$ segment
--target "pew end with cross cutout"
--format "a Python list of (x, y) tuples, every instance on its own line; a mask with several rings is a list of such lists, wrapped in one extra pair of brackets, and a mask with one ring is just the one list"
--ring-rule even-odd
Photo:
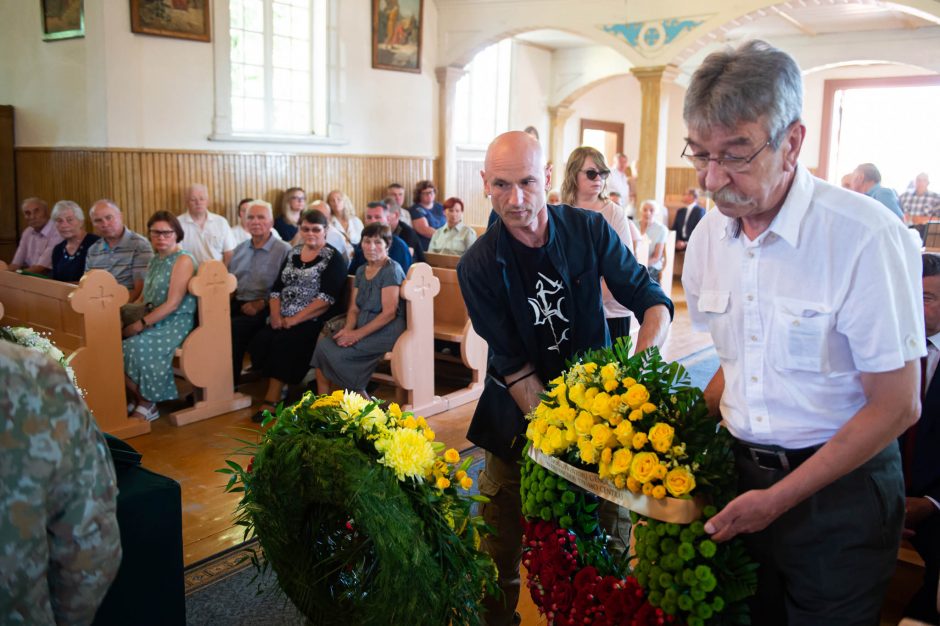
[(237, 281), (221, 261), (212, 260), (200, 264), (197, 273), (189, 282), (188, 290), (197, 300), (199, 324), (189, 334), (176, 352), (177, 362), (174, 369), (176, 374), (186, 379), (193, 385), (195, 397), (194, 406), (170, 413), (168, 420), (175, 426), (182, 426), (251, 406), (251, 397), (235, 391), (233, 378), (230, 306), (230, 295), (236, 289)]
[(150, 432), (151, 425), (142, 418), (128, 417), (121, 335), (120, 307), (128, 301), (128, 291), (104, 270), (93, 270), (85, 274), (77, 285), (6, 271), (6, 264), (0, 262), (0, 296), (5, 316), (1, 323), (8, 326), (27, 326), (48, 335), (57, 346), (66, 353), (79, 385), (85, 392), (85, 400), (101, 430), (120, 438), (125, 439)]

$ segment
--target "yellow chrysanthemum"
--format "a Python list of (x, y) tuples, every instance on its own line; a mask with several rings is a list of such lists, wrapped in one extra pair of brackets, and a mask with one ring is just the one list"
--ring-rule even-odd
[(655, 477), (655, 473), (660, 464), (657, 455), (651, 452), (641, 452), (634, 455), (631, 463), (630, 472), (630, 477), (641, 483), (647, 483)]
[(637, 433), (633, 436), (632, 443), (632, 447), (637, 450), (641, 449), (645, 446), (648, 441), (648, 436), (644, 433)]
[(377, 441), (376, 448), (382, 455), (378, 462), (392, 469), (400, 481), (408, 478), (419, 481), (429, 474), (436, 460), (437, 456), (431, 443), (421, 432), (409, 429), (395, 429), (390, 432), (389, 436)]
[(458, 450), (451, 448), (446, 450), (444, 454), (444, 459), (446, 463), (453, 464), (460, 462), (460, 456)]
[(654, 426), (650, 428), (648, 436), (653, 448), (658, 452), (663, 453), (667, 452), (671, 447), (673, 442), (675, 431), (671, 425), (661, 422), (657, 422)]
[(651, 496), (653, 491), (654, 487), (652, 483), (643, 483), (642, 487), (642, 491), (643, 495), (650, 496)]
[(629, 476), (626, 480), (626, 486), (631, 492), (636, 493), (640, 493), (642, 490), (642, 485), (639, 481)]
[(620, 489), (624, 489), (626, 485), (626, 478), (622, 475), (615, 475), (614, 478), (614, 484), (616, 488)]
[(664, 464), (660, 463), (655, 469), (654, 478), (660, 480), (664, 479), (668, 472), (668, 468)]
[(661, 500), (661, 499), (665, 498), (666, 494), (666, 489), (661, 485), (656, 485), (652, 490), (651, 494), (653, 498)]
[(397, 403), (392, 402), (389, 406), (387, 411), (389, 416), (396, 419), (400, 419), (402, 416), (402, 411), (400, 407)]
[(349, 417), (353, 417), (358, 416), (361, 411), (369, 404), (369, 401), (357, 393), (353, 392), (345, 391), (340, 402), (340, 409)]
[(368, 433), (372, 432), (375, 427), (382, 428), (386, 426), (387, 422), (387, 416), (377, 405), (372, 408), (372, 410), (361, 419), (360, 424), (361, 431)]
[(402, 422), (402, 427), (410, 429), (417, 429), (418, 425), (416, 421), (413, 416), (407, 416)]

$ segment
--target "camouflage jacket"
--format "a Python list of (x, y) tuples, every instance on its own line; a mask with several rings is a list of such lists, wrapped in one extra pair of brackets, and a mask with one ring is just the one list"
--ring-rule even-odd
[(116, 517), (116, 482), (114, 469), (106, 444), (91, 414), (60, 365), (35, 351), (0, 340), (0, 526), (0, 624), (89, 624), (116, 574), (121, 558), (120, 538)]

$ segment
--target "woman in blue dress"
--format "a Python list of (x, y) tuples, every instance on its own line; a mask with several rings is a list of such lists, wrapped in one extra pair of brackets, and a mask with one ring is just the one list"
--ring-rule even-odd
[(188, 291), (188, 284), (195, 272), (197, 263), (191, 254), (182, 250), (179, 245), (183, 238), (183, 230), (176, 217), (167, 211), (158, 211), (148, 221), (149, 237), (155, 253), (149, 264), (140, 301), (149, 310), (140, 320), (125, 327), (123, 347), (126, 384), (135, 407), (130, 415), (151, 421), (159, 417), (157, 402), (178, 398), (178, 394), (173, 375), (172, 360), (175, 352), (193, 327), (196, 300)]
[(351, 298), (344, 327), (331, 337), (322, 338), (316, 345), (312, 365), (317, 368), (317, 393), (325, 394), (336, 388), (353, 390), (368, 398), (365, 389), (381, 358), (390, 350), (406, 327), (404, 310), (400, 297), (400, 287), (406, 276), (399, 264), (387, 255), (392, 239), (390, 228), (385, 224), (374, 222), (367, 225), (362, 232), (361, 246), (367, 263), (357, 269)]

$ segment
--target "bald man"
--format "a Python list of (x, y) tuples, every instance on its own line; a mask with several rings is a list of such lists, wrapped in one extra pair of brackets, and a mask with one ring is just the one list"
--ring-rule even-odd
[(180, 245), (185, 250), (191, 253), (200, 264), (208, 260), (222, 260), (227, 267), (230, 263), (236, 242), (227, 220), (222, 216), (209, 211), (209, 199), (207, 186), (201, 184), (193, 184), (187, 189), (186, 196), (187, 210), (178, 217), (184, 232), (184, 238)]
[[(498, 533), (484, 540), (484, 548), (494, 559), (499, 571), (499, 584), (505, 599), (489, 597), (484, 601), (485, 622), (490, 625), (519, 623), (515, 610), (520, 588), (519, 568), (521, 557), (521, 504), (519, 494), (519, 464), (524, 441), (525, 415), (537, 405), (546, 382), (563, 372), (565, 360), (584, 351), (610, 344), (599, 283), (602, 277), (617, 300), (636, 314), (641, 325), (636, 349), (641, 351), (664, 342), (672, 314), (672, 303), (625, 247), (600, 214), (563, 205), (547, 206), (545, 194), (550, 187), (551, 172), (539, 143), (526, 133), (515, 131), (498, 136), (488, 148), (481, 177), (498, 219), (463, 256), (456, 271), (474, 328), (488, 343), (490, 351), (485, 387), (468, 431), (468, 438), (487, 451), (479, 483), (481, 492), (491, 499), (483, 508), (484, 519)], [(609, 515), (601, 514), (606, 528), (623, 541), (628, 541), (629, 522), (611, 505)]]

